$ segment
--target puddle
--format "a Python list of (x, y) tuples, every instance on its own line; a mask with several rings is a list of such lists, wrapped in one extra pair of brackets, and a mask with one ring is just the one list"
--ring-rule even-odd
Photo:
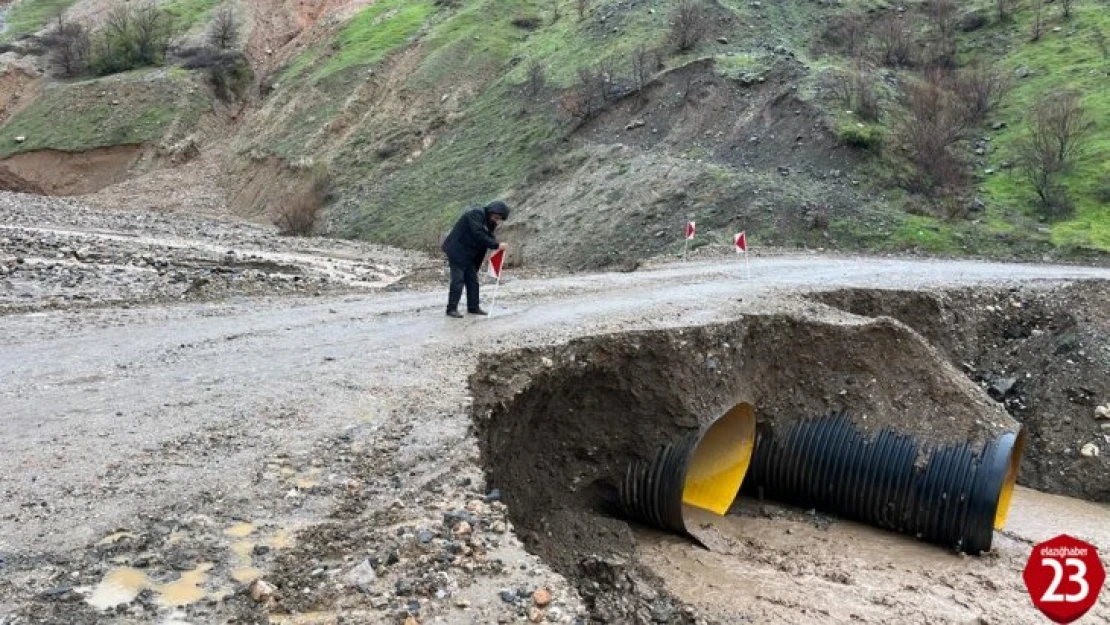
[(206, 595), (201, 587), (207, 578), (207, 572), (214, 566), (210, 563), (203, 563), (192, 571), (183, 573), (179, 579), (163, 586), (159, 590), (159, 603), (165, 606), (182, 606), (197, 602)]
[(99, 546), (111, 545), (125, 538), (138, 539), (137, 535), (128, 531), (119, 531), (105, 537), (96, 544)]
[(107, 610), (117, 605), (131, 602), (145, 589), (151, 587), (151, 583), (144, 572), (130, 567), (111, 570), (96, 587), (88, 600), (89, 604), (100, 610)]
[(255, 527), (252, 523), (243, 522), (234, 525), (225, 530), (225, 534), (232, 537), (241, 538), (248, 536), (255, 531)]

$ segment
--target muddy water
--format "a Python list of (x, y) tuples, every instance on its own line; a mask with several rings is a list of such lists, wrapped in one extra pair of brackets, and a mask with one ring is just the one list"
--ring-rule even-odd
[[(700, 548), (683, 539), (648, 530), (637, 531), (643, 561), (663, 578), (668, 589), (718, 619), (730, 623), (972, 623), (981, 618), (990, 623), (1047, 623), (1031, 603), (1021, 578), (1032, 544), (1065, 532), (1098, 546), (1104, 565), (1110, 566), (1110, 507), (1017, 488), (1006, 530), (996, 534), (992, 553), (979, 557), (962, 556), (911, 538), (846, 521), (832, 520), (745, 500), (738, 502), (744, 513), (721, 518), (705, 513), (696, 519), (697, 524), (712, 523), (712, 552)], [(1101, 600), (1082, 622), (1110, 623), (1110, 590), (1104, 590)]]

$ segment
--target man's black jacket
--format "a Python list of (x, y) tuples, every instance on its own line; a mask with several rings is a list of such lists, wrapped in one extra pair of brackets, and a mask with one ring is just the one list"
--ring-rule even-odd
[(451, 262), (460, 265), (480, 265), (485, 256), (486, 250), (498, 250), (499, 244), (492, 234), (492, 229), (497, 226), (489, 223), (485, 209), (481, 206), (469, 210), (460, 217), (442, 244), (441, 248), (446, 254)]

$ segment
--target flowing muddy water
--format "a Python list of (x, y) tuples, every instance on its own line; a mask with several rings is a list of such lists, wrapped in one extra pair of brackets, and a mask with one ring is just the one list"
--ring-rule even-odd
[[(1046, 494), (1020, 487), (1016, 490), (1006, 530), (996, 533), (992, 552), (981, 557), (962, 556), (899, 534), (883, 532), (870, 527), (746, 499), (739, 500), (728, 517), (700, 513), (696, 522), (714, 524), (717, 536), (711, 552), (681, 538), (646, 529), (635, 530), (641, 561), (662, 578), (665, 588), (681, 600), (697, 606), (704, 614), (728, 623), (1034, 623), (1046, 620), (1032, 605), (1021, 576), (1033, 544), (1065, 532), (1098, 546), (1103, 563), (1110, 568), (1110, 506)], [(1105, 589), (1100, 601), (1081, 622), (1110, 623), (1110, 596)]]

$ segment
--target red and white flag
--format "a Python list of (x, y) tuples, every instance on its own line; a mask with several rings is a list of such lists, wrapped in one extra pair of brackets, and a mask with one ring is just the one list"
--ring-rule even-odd
[(501, 249), (492, 254), (489, 259), (489, 274), (493, 277), (499, 280), (505, 255), (505, 250)]
[(686, 224), (685, 237), (688, 241), (694, 238), (696, 229), (694, 221), (691, 221)]
[(737, 253), (743, 252), (747, 252), (746, 230), (735, 235), (734, 240), (734, 244), (736, 248)]

